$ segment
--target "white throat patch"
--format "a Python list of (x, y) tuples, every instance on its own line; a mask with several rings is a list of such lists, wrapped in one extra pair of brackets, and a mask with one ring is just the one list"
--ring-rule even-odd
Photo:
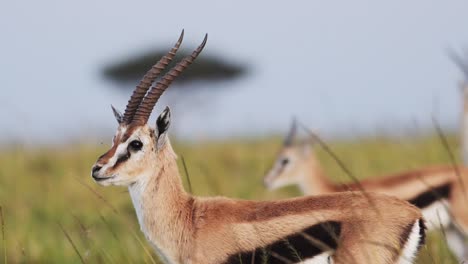
[(150, 175), (143, 175), (145, 176), (140, 176), (139, 180), (128, 187), (129, 192), (137, 217), (141, 230), (144, 234), (146, 238), (150, 243), (160, 257), (160, 260), (164, 263), (172, 263), (164, 253), (151, 239), (145, 224), (145, 218), (143, 204), (143, 196), (145, 192), (148, 182), (151, 177)]
[(141, 231), (146, 234), (147, 234), (146, 229), (144, 222), (144, 210), (142, 201), (143, 197), (149, 178), (148, 176), (142, 176), (138, 181), (128, 186), (129, 193), (137, 216)]

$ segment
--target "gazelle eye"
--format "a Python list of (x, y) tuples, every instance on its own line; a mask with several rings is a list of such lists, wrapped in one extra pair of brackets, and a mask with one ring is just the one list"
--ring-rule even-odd
[(141, 150), (141, 149), (143, 145), (143, 143), (141, 141), (137, 140), (132, 140), (134, 141), (130, 142), (129, 146), (132, 150), (136, 151)]
[(286, 166), (289, 162), (289, 159), (287, 158), (283, 158), (280, 162), (282, 166)]

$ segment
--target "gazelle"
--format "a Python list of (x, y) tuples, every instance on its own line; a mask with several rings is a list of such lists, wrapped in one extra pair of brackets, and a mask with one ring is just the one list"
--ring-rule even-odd
[[(306, 140), (295, 143), (297, 123), (294, 119), (293, 123), (273, 166), (264, 178), (264, 183), (267, 188), (272, 190), (289, 185), (297, 185), (305, 195), (316, 195), (353, 190), (363, 190), (382, 193), (394, 196), (408, 201), (421, 209), (429, 230), (444, 228), (448, 244), (452, 251), (459, 260), (468, 260), (468, 246), (465, 235), (468, 230), (468, 192), (468, 177), (468, 169), (464, 167), (445, 166), (433, 167), (427, 167), (363, 180), (359, 182), (346, 184), (338, 184), (331, 181), (321, 167), (319, 161), (311, 148), (311, 140)], [(460, 180), (458, 173), (465, 178)]]
[(232, 199), (220, 197), (208, 198), (195, 197), (184, 191), (173, 150), (168, 135), (171, 117), (168, 107), (158, 116), (154, 129), (147, 124), (150, 115), (160, 96), (176, 77), (193, 62), (205, 46), (206, 38), (196, 50), (177, 64), (154, 85), (150, 87), (164, 68), (171, 62), (182, 41), (183, 33), (171, 51), (152, 67), (134, 91), (123, 115), (113, 108), (114, 114), (119, 124), (112, 147), (98, 159), (92, 170), (92, 177), (98, 183), (105, 186), (112, 185), (127, 186), (129, 191), (141, 229), (163, 261), (167, 263), (373, 263), (409, 263), (417, 253), (425, 238), (425, 227), (419, 210), (405, 201), (379, 194), (352, 192), (274, 201), (253, 201)]

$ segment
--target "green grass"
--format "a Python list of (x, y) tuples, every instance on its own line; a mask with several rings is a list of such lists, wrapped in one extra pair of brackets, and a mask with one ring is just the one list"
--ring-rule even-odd
[[(5, 240), (0, 238), (1, 260), (10, 263), (81, 263), (80, 257), (87, 263), (158, 263), (157, 258), (141, 233), (126, 189), (117, 187), (104, 188), (97, 185), (90, 178), (90, 170), (97, 157), (106, 150), (106, 146), (75, 145), (56, 148), (38, 148), (6, 147), (0, 150), (0, 204), (3, 215)], [(269, 193), (262, 186), (262, 176), (271, 164), (281, 141), (275, 138), (260, 140), (233, 140), (225, 142), (207, 142), (194, 144), (174, 143), (177, 154), (185, 158), (194, 195), (220, 195), (249, 199), (273, 199), (291, 197), (299, 194), (298, 190), (292, 187)], [(450, 163), (449, 156), (436, 136), (417, 139), (399, 139), (373, 138), (329, 143), (331, 147), (353, 173), (360, 179), (376, 174), (394, 172), (431, 164)], [(439, 233), (430, 234), (428, 246), (422, 252), (419, 263), (455, 263)], [(327, 171), (335, 180), (346, 181), (350, 180), (330, 157), (317, 146), (318, 154)], [(455, 138), (448, 138), (455, 155), (459, 152)], [(185, 183), (184, 169), (179, 158), (182, 176)]]

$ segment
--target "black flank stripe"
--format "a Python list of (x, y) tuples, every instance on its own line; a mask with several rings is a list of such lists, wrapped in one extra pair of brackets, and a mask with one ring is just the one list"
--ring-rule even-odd
[(436, 201), (441, 199), (448, 198), (450, 194), (451, 189), (451, 185), (450, 183), (448, 184), (442, 185), (428, 190), (415, 197), (408, 201), (412, 204), (422, 209), (430, 205)]
[(253, 251), (236, 253), (230, 256), (225, 263), (229, 264), (252, 263), (261, 264), (259, 263), (280, 264), (284, 264), (286, 259), (294, 263), (306, 260), (322, 253), (328, 249), (336, 250), (337, 246), (337, 238), (339, 238), (341, 231), (341, 223), (332, 221), (329, 221), (314, 225), (299, 232), (289, 235), (270, 244), (265, 247), (257, 248)]

